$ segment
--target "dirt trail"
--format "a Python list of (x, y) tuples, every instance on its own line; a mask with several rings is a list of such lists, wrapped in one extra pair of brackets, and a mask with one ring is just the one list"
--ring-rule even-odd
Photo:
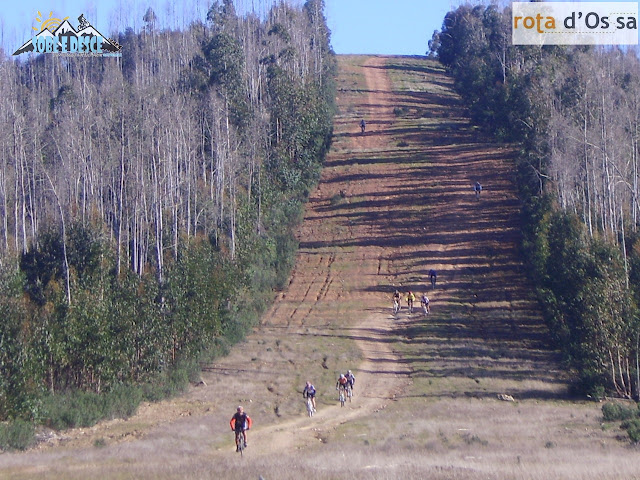
[[(301, 245), (289, 283), (254, 332), (228, 356), (204, 367), (203, 382), (181, 398), (142, 407), (135, 417), (69, 433), (28, 453), (0, 455), (0, 478), (259, 478), (271, 479), (328, 478), (394, 478), (594, 478), (630, 478), (638, 463), (613, 433), (600, 428), (598, 406), (567, 401), (567, 386), (554, 352), (547, 349), (547, 335), (518, 255), (519, 234), (518, 203), (511, 171), (512, 150), (486, 140), (470, 126), (451, 81), (436, 63), (410, 58), (341, 56), (334, 142), (317, 189), (311, 195), (298, 236)], [(432, 315), (390, 314), (392, 290), (427, 292), (432, 302)], [(243, 462), (235, 455), (228, 420), (240, 403), (255, 420)], [(337, 375), (350, 367), (357, 376), (355, 401), (341, 409), (334, 388)], [(307, 419), (300, 391), (308, 378), (318, 387), (318, 414)], [(428, 290), (428, 270), (438, 270), (437, 289)], [(476, 179), (485, 186), (478, 201), (471, 188)], [(367, 133), (360, 134), (359, 119), (367, 119)], [(499, 394), (510, 394), (516, 402), (500, 402)]]

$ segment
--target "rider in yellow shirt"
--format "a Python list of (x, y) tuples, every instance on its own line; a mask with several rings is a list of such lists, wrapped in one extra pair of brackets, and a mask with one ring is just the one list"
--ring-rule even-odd
[(413, 303), (415, 300), (415, 295), (410, 291), (408, 291), (406, 300), (407, 300), (408, 307), (410, 312), (412, 312), (413, 307)]

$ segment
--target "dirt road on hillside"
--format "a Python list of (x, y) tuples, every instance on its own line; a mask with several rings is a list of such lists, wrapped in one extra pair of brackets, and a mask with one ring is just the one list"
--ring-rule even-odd
[[(142, 407), (137, 416), (67, 433), (26, 453), (0, 455), (0, 478), (224, 478), (300, 479), (313, 478), (387, 479), (392, 478), (591, 478), (622, 478), (635, 468), (633, 456), (625, 454), (614, 433), (601, 428), (597, 405), (567, 403), (567, 386), (554, 352), (547, 348), (547, 334), (520, 260), (518, 206), (511, 169), (512, 150), (485, 140), (469, 123), (451, 81), (437, 63), (415, 58), (341, 56), (334, 142), (317, 189), (311, 195), (298, 236), (300, 248), (290, 280), (254, 332), (228, 356), (204, 367), (203, 383), (179, 398)], [(235, 454), (228, 420), (240, 403), (255, 420), (245, 457)], [(432, 314), (391, 313), (391, 293), (396, 289), (429, 294)], [(336, 376), (351, 368), (357, 377), (354, 401), (340, 408), (335, 395)], [(318, 414), (309, 419), (300, 393), (307, 379), (318, 388)], [(428, 288), (428, 270), (438, 270), (437, 289)], [(480, 200), (475, 199), (471, 187), (476, 180), (485, 186)], [(367, 133), (360, 134), (359, 121), (367, 120)], [(502, 394), (511, 396), (515, 402), (499, 401)]]

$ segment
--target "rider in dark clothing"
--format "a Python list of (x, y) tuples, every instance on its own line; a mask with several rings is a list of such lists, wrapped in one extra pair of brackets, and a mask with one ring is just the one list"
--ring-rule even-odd
[(316, 410), (316, 399), (315, 401), (316, 391), (314, 385), (309, 382), (307, 382), (305, 387), (303, 390), (303, 398), (310, 398), (312, 402), (314, 413)]
[[(230, 421), (231, 430), (237, 434), (241, 432), (245, 448), (247, 445), (247, 435), (246, 431), (251, 428), (252, 422), (251, 418), (247, 415), (242, 406), (238, 406), (236, 413), (232, 417)], [(237, 441), (238, 437), (236, 435), (236, 445), (238, 449)]]
[(429, 277), (433, 288), (435, 288), (435, 286), (437, 278), (437, 274), (435, 270), (434, 269), (430, 269), (429, 272)]

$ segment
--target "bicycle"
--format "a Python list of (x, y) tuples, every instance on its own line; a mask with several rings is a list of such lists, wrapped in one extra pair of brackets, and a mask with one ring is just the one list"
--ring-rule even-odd
[(400, 304), (398, 300), (396, 299), (394, 299), (393, 304), (393, 311), (394, 315), (397, 315), (400, 309)]
[(313, 402), (311, 397), (307, 397), (306, 401), (306, 405), (308, 416), (311, 417), (313, 416), (314, 412)]
[(243, 452), (246, 447), (246, 446), (244, 442), (243, 432), (240, 430), (236, 430), (235, 434), (236, 450), (238, 452), (243, 456)]
[(423, 302), (422, 305), (423, 311), (425, 315), (428, 315), (429, 313), (429, 304)]
[(346, 396), (348, 399), (350, 403), (352, 402), (353, 390), (351, 386), (352, 385), (347, 385), (346, 390)]
[(343, 406), (344, 408), (346, 399), (345, 396), (345, 389), (344, 387), (340, 387), (339, 390), (339, 400), (342, 408)]

